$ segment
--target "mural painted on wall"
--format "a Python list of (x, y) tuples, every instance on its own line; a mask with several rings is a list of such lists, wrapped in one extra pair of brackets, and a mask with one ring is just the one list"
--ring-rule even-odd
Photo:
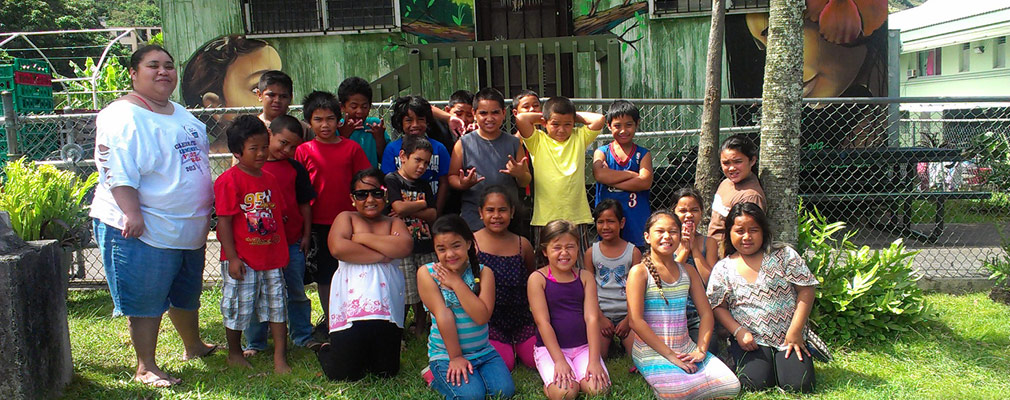
[[(886, 21), (888, 9), (886, 0), (807, 0), (807, 10), (803, 25), (804, 43), (803, 96), (814, 98), (837, 97), (874, 97), (887, 96), (887, 32)], [(804, 114), (801, 126), (804, 145), (809, 148), (847, 148), (880, 146), (886, 142), (886, 117), (881, 107), (842, 105), (813, 105)], [(751, 13), (726, 16), (726, 48), (729, 71), (730, 97), (745, 98), (761, 97), (767, 40), (768, 13)], [(754, 125), (757, 114), (752, 110), (738, 109), (736, 117), (738, 125)]]
[(474, 13), (474, 0), (400, 0), (400, 9), (403, 33), (417, 36), (421, 43), (436, 42), (471, 41), (476, 39)]
[[(644, 24), (648, 10), (648, 2), (644, 0), (623, 0), (621, 3), (608, 8), (604, 8), (603, 0), (575, 0), (573, 4), (573, 21), (575, 34), (580, 36), (585, 35), (595, 35), (609, 32), (625, 21), (635, 17), (636, 22), (614, 33), (623, 39), (628, 39), (624, 37), (632, 30)], [(630, 44), (637, 40), (631, 39), (624, 44)]]
[[(181, 98), (186, 108), (255, 107), (261, 104), (255, 89), (261, 75), (268, 70), (281, 70), (283, 65), (276, 49), (264, 40), (254, 39), (247, 39), (237, 35), (230, 35), (214, 39), (197, 49), (184, 65), (181, 82)], [(211, 148), (212, 152), (228, 152), (226, 140), (223, 133), (227, 122), (238, 114), (220, 114), (203, 118), (208, 128), (208, 134), (212, 141)]]

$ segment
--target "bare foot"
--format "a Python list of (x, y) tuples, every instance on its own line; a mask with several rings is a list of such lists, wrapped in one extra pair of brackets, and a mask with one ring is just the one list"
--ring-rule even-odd
[(254, 368), (245, 357), (243, 357), (242, 353), (229, 353), (227, 360), (228, 364), (231, 366), (250, 368)]
[(152, 371), (148, 371), (143, 373), (139, 372), (132, 378), (136, 381), (151, 387), (160, 388), (170, 387), (181, 382), (181, 380), (176, 378), (171, 377), (158, 370), (160, 374)]
[(219, 346), (215, 344), (208, 344), (204, 343), (201, 348), (195, 349), (191, 352), (188, 348), (182, 357), (184, 361), (191, 360), (208, 356), (212, 354), (217, 350)]
[(282, 375), (291, 373), (292, 369), (287, 363), (286, 360), (275, 360), (274, 366), (274, 370), (275, 374)]
[(243, 351), (243, 356), (247, 358), (252, 357), (258, 354), (259, 350), (253, 349), (248, 349)]

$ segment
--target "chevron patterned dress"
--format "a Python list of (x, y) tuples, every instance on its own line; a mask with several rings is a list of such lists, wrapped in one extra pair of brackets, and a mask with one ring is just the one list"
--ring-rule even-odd
[[(657, 398), (664, 399), (707, 399), (725, 397), (735, 397), (740, 389), (740, 384), (735, 374), (721, 361), (710, 353), (698, 366), (698, 370), (691, 375), (668, 360), (636, 336), (632, 352), (633, 362), (652, 388)], [(650, 273), (645, 294), (644, 318), (650, 327), (668, 347), (678, 352), (687, 353), (697, 349), (696, 343), (689, 338), (685, 313), (690, 284), (690, 278), (679, 263), (680, 277), (673, 284), (664, 282), (662, 290), (658, 288)]]
[[(797, 294), (794, 285), (803, 286), (817, 286), (819, 282), (796, 251), (788, 246), (766, 252), (755, 283), (749, 283), (737, 271), (735, 261), (728, 258), (721, 259), (713, 268), (707, 292), (712, 308), (722, 305), (726, 306), (735, 320), (752, 332), (758, 345), (764, 346), (779, 350), (785, 350), (783, 344), (795, 311)], [(805, 328), (804, 339), (809, 339), (813, 332)]]

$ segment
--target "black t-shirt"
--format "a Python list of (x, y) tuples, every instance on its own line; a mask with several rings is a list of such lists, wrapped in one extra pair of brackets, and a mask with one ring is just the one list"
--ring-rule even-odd
[[(434, 209), (436, 206), (435, 197), (428, 182), (423, 182), (419, 180), (410, 181), (400, 175), (398, 170), (385, 175), (385, 183), (387, 187), (388, 204), (384, 213), (389, 214), (393, 203), (397, 201), (413, 201), (424, 199), (428, 207)], [(419, 218), (401, 216), (400, 218), (404, 221), (414, 241), (413, 254), (425, 254), (434, 252), (432, 237), (429, 223)]]
[(295, 192), (296, 202), (299, 204), (307, 204), (317, 196), (316, 192), (311, 182), (310, 176), (306, 168), (298, 161), (292, 158), (288, 158), (287, 160), (296, 171), (295, 184)]

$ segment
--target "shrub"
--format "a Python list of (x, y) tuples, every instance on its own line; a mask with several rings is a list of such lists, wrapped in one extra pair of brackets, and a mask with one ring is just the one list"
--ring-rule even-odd
[(840, 240), (832, 237), (846, 226), (841, 222), (830, 223), (816, 209), (800, 212), (798, 250), (820, 283), (810, 318), (819, 335), (833, 342), (842, 343), (860, 339), (885, 341), (896, 332), (904, 332), (924, 321), (929, 312), (922, 291), (917, 285), (918, 275), (912, 267), (912, 261), (917, 252), (906, 250), (901, 240), (896, 240), (886, 249), (872, 250), (866, 246), (857, 248), (850, 240), (854, 232), (847, 233)]
[(989, 278), (996, 286), (1007, 286), (1008, 280), (1010, 277), (1010, 237), (1003, 237), (1001, 246), (1004, 253), (1002, 256), (994, 256), (985, 260), (984, 267), (992, 273)]
[(84, 182), (73, 172), (60, 170), (50, 165), (37, 165), (23, 159), (8, 162), (4, 168), (5, 180), (0, 190), (0, 209), (8, 212), (15, 232), (24, 240), (56, 239), (64, 246), (80, 246), (90, 240), (89, 229), (88, 205), (84, 204), (86, 194), (97, 184), (98, 174), (93, 172)]

